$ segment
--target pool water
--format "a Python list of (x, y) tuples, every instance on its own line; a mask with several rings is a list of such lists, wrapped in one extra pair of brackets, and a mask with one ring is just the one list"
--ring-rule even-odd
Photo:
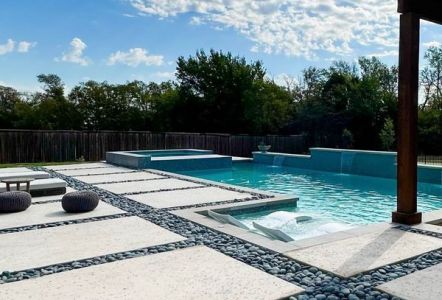
[[(276, 193), (296, 195), (299, 199), (297, 207), (290, 206), (272, 211), (250, 212), (242, 212), (234, 217), (251, 227), (253, 221), (266, 226), (277, 228), (298, 239), (346, 229), (358, 225), (386, 221), (390, 220), (392, 211), (396, 210), (396, 180), (373, 177), (316, 171), (286, 167), (252, 163), (234, 163), (232, 169), (193, 171), (182, 172), (182, 174), (229, 184), (258, 189)], [(418, 190), (418, 209), (423, 212), (439, 209), (442, 209), (442, 185), (419, 183)], [(313, 216), (313, 221), (298, 224), (294, 221), (294, 217), (300, 215)]]

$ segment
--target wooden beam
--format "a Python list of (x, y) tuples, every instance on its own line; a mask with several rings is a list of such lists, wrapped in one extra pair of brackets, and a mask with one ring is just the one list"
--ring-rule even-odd
[(408, 13), (414, 13), (419, 15), (421, 19), (425, 19), (425, 20), (437, 23), (442, 24), (442, 0), (398, 0), (398, 12), (403, 14)]
[(421, 213), (417, 213), (417, 129), (418, 107), (419, 71), (419, 48), (420, 20), (418, 15), (413, 13), (407, 13), (400, 16), (400, 34), (399, 57), (399, 103), (398, 136), (397, 205), (397, 211), (393, 213), (391, 221), (404, 224), (416, 224), (421, 222)]

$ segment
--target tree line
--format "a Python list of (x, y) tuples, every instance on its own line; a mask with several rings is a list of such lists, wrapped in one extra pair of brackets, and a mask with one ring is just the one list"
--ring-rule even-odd
[[(11, 87), (0, 86), (0, 128), (35, 129), (117, 130), (181, 131), (262, 134), (305, 134), (311, 146), (347, 147), (391, 150), (395, 148), (395, 134), (397, 123), (398, 70), (396, 66), (387, 66), (378, 59), (362, 57), (357, 63), (335, 62), (328, 68), (309, 67), (297, 78), (287, 78), (282, 86), (269, 77), (261, 61), (247, 62), (245, 58), (213, 50), (207, 53), (201, 50), (191, 57), (178, 57), (175, 81), (167, 81), (162, 83), (135, 81), (118, 84), (90, 80), (76, 85), (67, 94), (61, 78), (54, 74), (39, 74), (36, 79), (42, 84), (42, 92), (23, 93)], [(419, 110), (419, 145), (421, 152), (442, 155), (442, 48), (432, 47), (425, 53), (425, 64), (421, 76), (423, 100)]]

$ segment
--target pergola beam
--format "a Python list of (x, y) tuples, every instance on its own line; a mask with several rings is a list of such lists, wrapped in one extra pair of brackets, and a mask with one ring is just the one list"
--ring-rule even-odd
[(420, 18), (428, 21), (437, 23), (442, 24), (442, 0), (398, 0), (398, 12), (402, 14), (413, 13), (419, 15)]
[(414, 13), (405, 13), (400, 16), (399, 74), (399, 105), (398, 128), (398, 137), (397, 200), (397, 211), (392, 213), (392, 221), (394, 222), (411, 225), (420, 223), (422, 218), (421, 213), (417, 212), (417, 130), (418, 108), (419, 72), (419, 56), (420, 16)]

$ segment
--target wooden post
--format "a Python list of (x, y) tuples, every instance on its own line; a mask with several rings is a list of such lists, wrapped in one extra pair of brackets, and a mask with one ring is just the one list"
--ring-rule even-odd
[(421, 213), (417, 212), (417, 129), (418, 107), (419, 71), (419, 49), (420, 19), (418, 15), (413, 13), (405, 13), (400, 16), (400, 36), (399, 59), (399, 107), (398, 130), (398, 152), (397, 175), (397, 211), (392, 213), (392, 221), (399, 223), (411, 225), (420, 223), (422, 218)]

